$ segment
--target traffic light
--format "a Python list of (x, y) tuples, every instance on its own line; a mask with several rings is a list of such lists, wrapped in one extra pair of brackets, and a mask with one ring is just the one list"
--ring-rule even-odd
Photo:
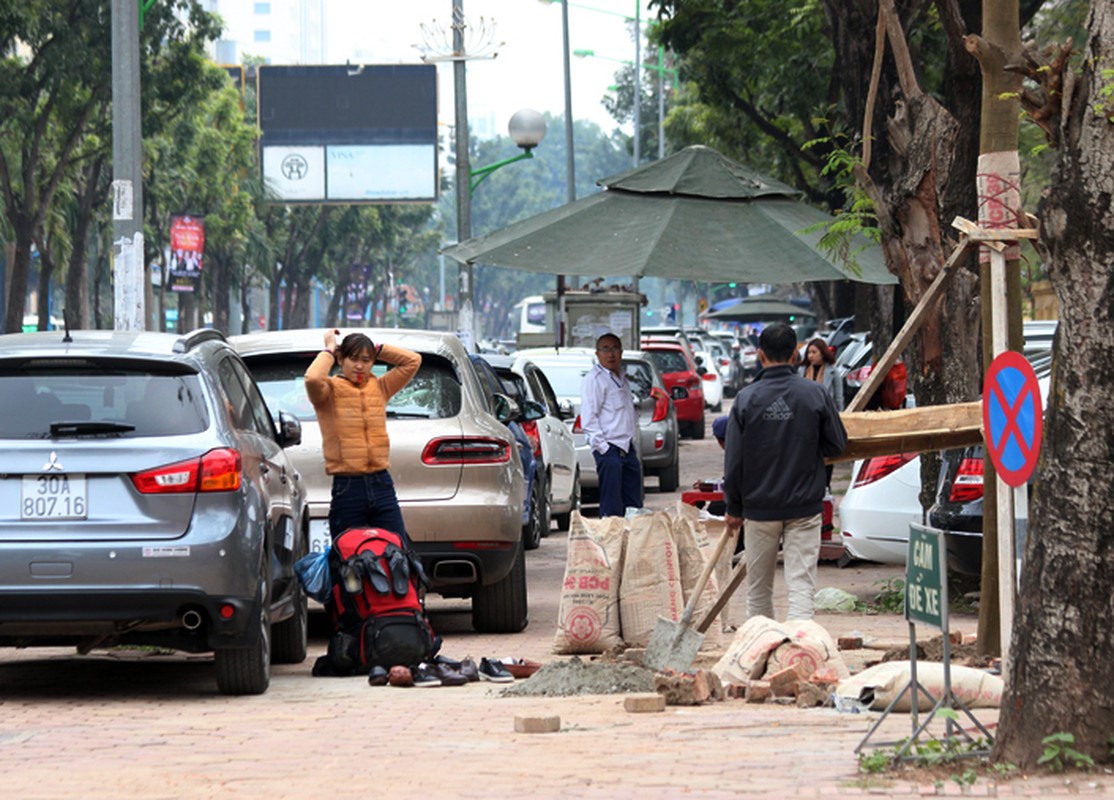
[(407, 293), (404, 287), (398, 287), (396, 291), (398, 303), (398, 311), (400, 315), (405, 315), (407, 312)]

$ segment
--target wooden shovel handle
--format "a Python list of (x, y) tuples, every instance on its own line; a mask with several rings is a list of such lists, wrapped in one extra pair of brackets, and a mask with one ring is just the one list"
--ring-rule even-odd
[(718, 540), (712, 555), (705, 565), (703, 570), (693, 590), (689, 601), (684, 608), (679, 627), (684, 628), (690, 621), (696, 605), (713, 570), (718, 562), (727, 542), (731, 538), (732, 530), (725, 526), (723, 533)]
[(745, 557), (740, 557), (739, 562), (734, 569), (725, 588), (721, 592), (720, 596), (712, 607), (706, 614), (695, 630), (699, 633), (705, 633), (713, 621), (726, 605), (747, 574), (747, 567)]

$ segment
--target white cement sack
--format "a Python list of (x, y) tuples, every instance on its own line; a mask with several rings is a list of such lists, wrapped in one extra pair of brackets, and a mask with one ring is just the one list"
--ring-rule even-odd
[[(673, 536), (678, 552), (684, 606), (688, 604), (696, 584), (716, 546), (719, 536), (714, 540), (709, 537), (695, 507), (679, 501), (673, 515)], [(719, 582), (713, 569), (695, 605), (690, 625), (695, 628), (714, 604), (719, 595)], [(717, 617), (707, 629), (701, 646), (701, 650), (719, 650), (723, 643), (722, 625)]]
[[(823, 627), (813, 621), (791, 620), (783, 623), (761, 616), (753, 616), (740, 627), (727, 651), (712, 669), (723, 683), (744, 683), (748, 680), (758, 679), (800, 660), (808, 666), (810, 662), (816, 665), (808, 674), (827, 668), (833, 669), (842, 680), (850, 674), (833, 639)], [(794, 643), (799, 646), (783, 651), (784, 665), (772, 655), (785, 643)]]
[[(857, 701), (868, 705), (872, 710), (884, 710), (910, 681), (911, 665), (909, 661), (890, 661), (873, 666), (839, 683), (836, 692), (837, 697)], [(999, 708), (1005, 683), (1000, 677), (978, 669), (953, 664), (950, 669), (951, 687), (954, 694), (968, 708)], [(917, 661), (917, 679), (919, 684), (933, 696), (929, 697), (918, 690), (918, 711), (928, 712), (944, 693), (944, 672), (942, 662)], [(911, 693), (906, 691), (894, 708), (898, 712), (909, 712), (912, 707)]]
[(619, 517), (606, 517), (600, 520), (584, 519), (577, 510), (571, 516), (568, 538), (567, 558), (558, 617), (558, 628), (554, 642), (554, 652), (560, 654), (597, 654), (622, 644), (619, 602), (619, 584), (621, 576), (625, 529), (625, 521)]
[(648, 644), (656, 626), (658, 617), (673, 621), (679, 620), (684, 607), (678, 555), (672, 534), (672, 520), (666, 512), (656, 511), (634, 517), (627, 522), (627, 533), (619, 595), (622, 639), (630, 646), (643, 647)]

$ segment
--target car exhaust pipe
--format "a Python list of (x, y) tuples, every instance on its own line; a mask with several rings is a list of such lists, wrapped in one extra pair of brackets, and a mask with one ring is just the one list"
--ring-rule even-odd
[(181, 625), (186, 629), (190, 631), (196, 630), (201, 627), (203, 620), (202, 615), (196, 610), (190, 609), (183, 613), (181, 617)]

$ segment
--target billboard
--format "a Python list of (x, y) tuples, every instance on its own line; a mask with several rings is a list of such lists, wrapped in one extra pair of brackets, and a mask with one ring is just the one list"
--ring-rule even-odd
[(343, 203), (436, 202), (438, 196), (437, 131), (437, 73), (435, 64), (374, 66), (259, 66), (257, 78), (263, 178), (280, 202), (307, 203)]
[(194, 292), (201, 276), (205, 236), (203, 217), (177, 214), (171, 216), (170, 227), (169, 287), (173, 291)]

